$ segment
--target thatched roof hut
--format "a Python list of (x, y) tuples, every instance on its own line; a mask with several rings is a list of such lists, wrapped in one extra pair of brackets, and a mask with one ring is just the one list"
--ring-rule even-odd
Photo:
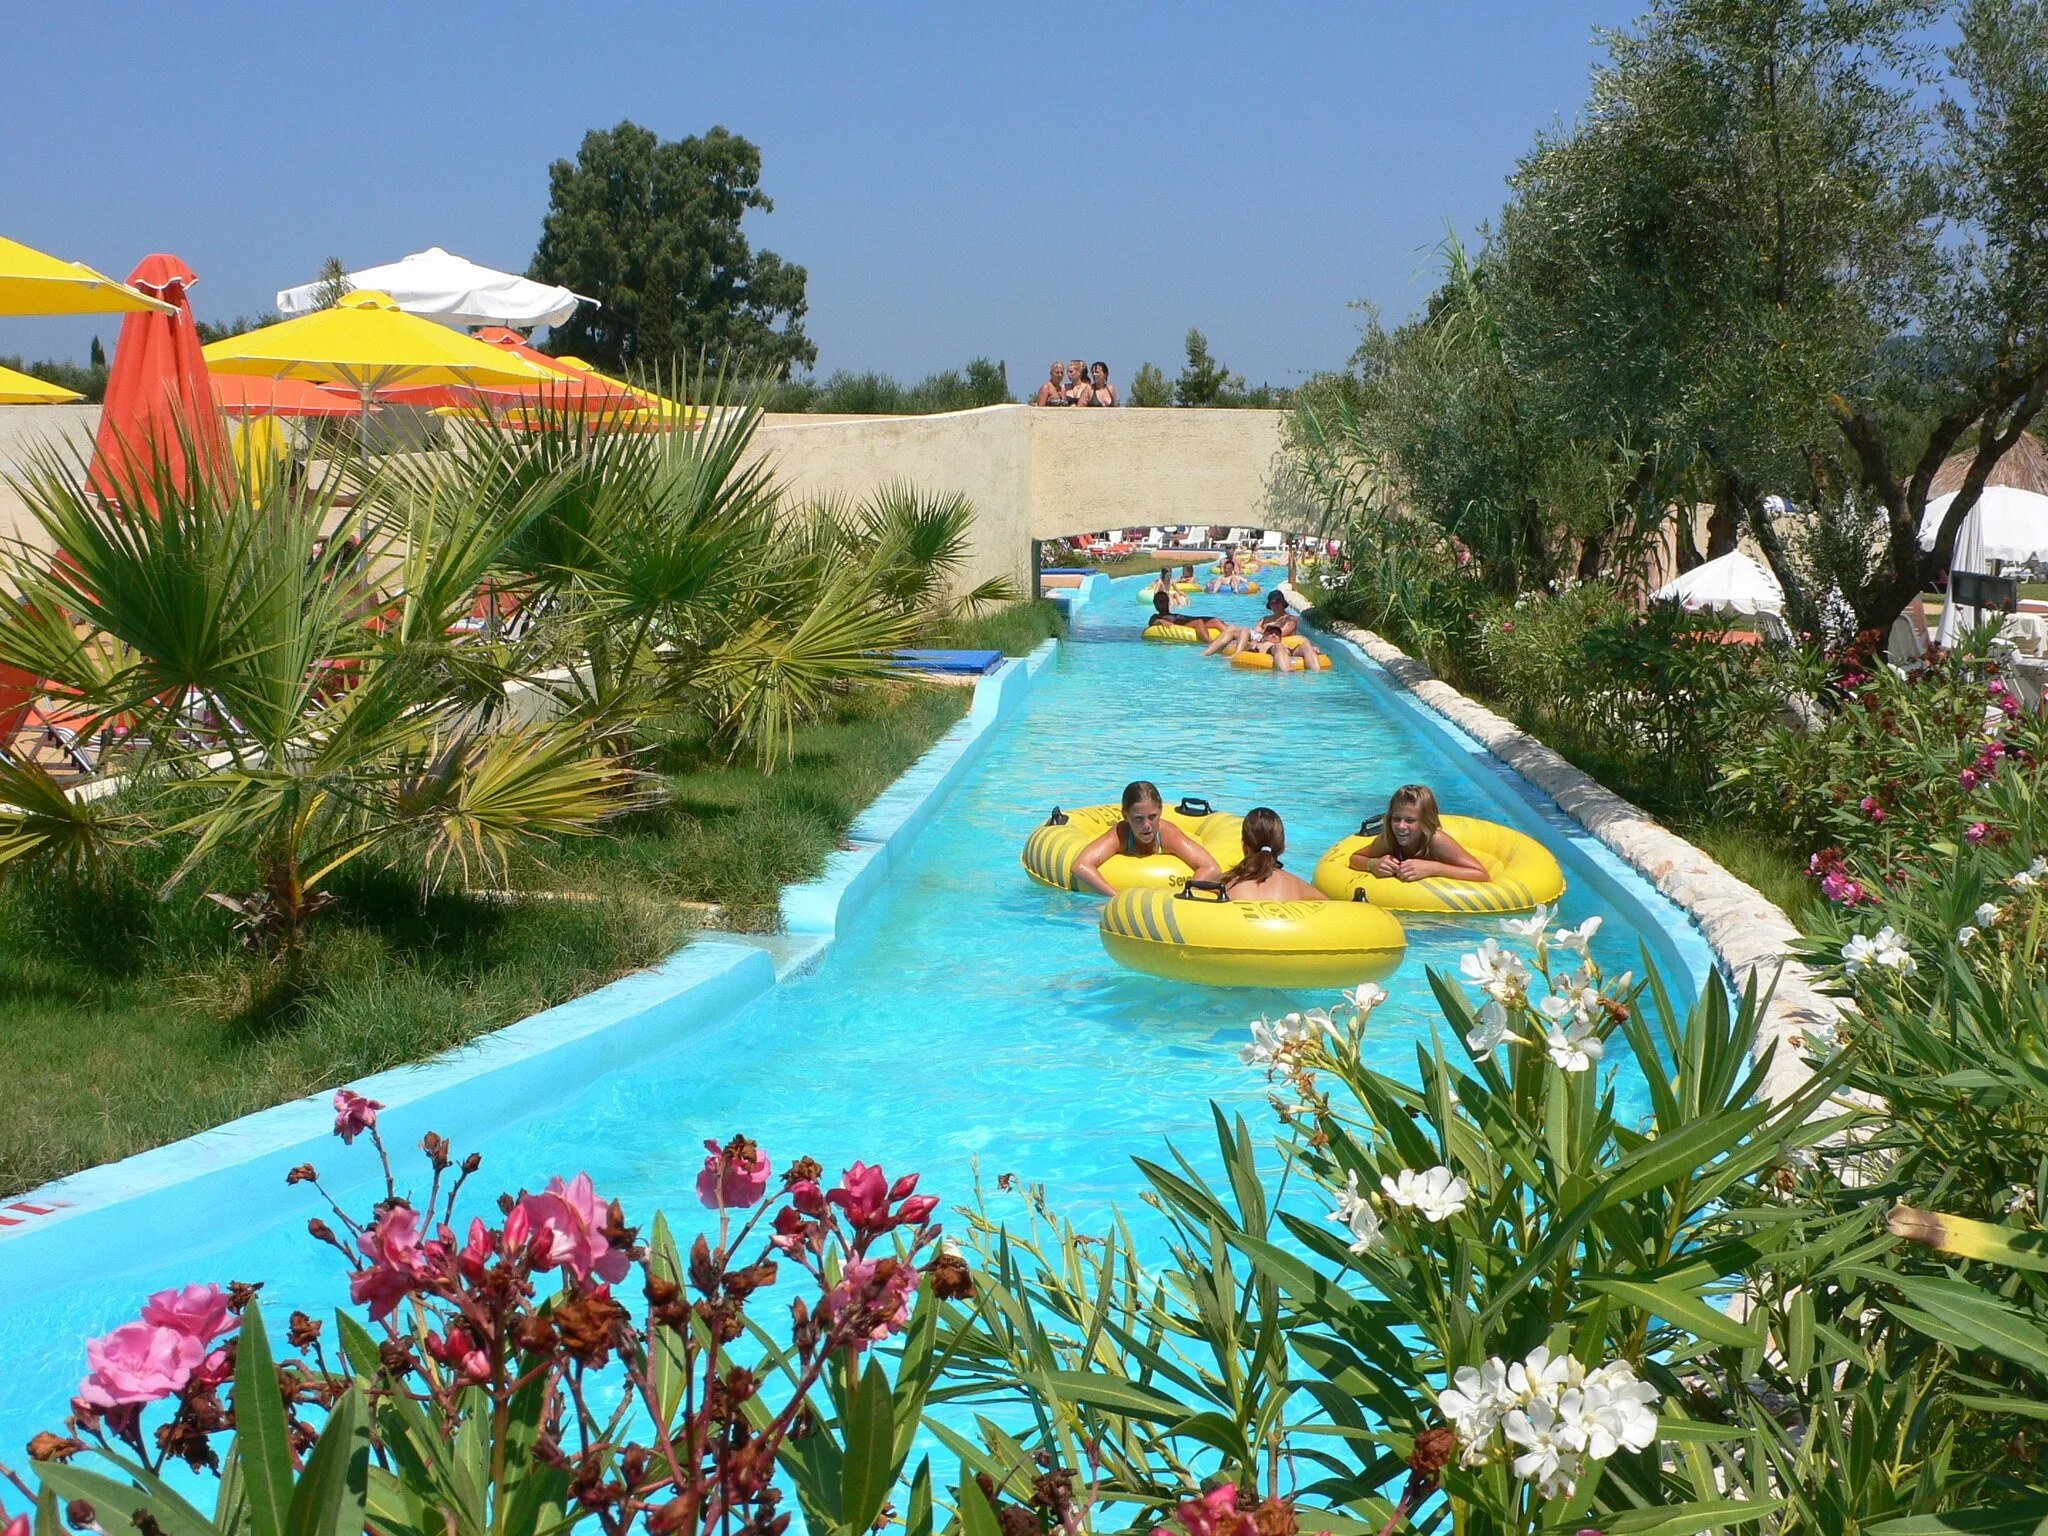
[[(2048, 496), (2048, 451), (2032, 433), (2023, 433), (2014, 445), (1994, 466), (1987, 480), (1987, 485), (2006, 485)], [(1929, 494), (1930, 500), (1959, 490), (1974, 458), (1972, 450), (1955, 454), (1945, 461), (1933, 479)]]

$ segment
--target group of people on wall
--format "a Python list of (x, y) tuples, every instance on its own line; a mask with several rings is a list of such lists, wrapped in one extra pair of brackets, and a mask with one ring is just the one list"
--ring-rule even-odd
[(1120, 403), (1116, 388), (1111, 381), (1107, 364), (1098, 360), (1090, 366), (1084, 359), (1074, 358), (1063, 364), (1056, 360), (1051, 363), (1047, 380), (1039, 387), (1032, 404), (1044, 407), (1074, 406), (1087, 407), (1114, 407)]

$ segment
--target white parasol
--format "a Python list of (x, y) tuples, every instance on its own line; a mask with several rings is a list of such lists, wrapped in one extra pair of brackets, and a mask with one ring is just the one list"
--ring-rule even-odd
[[(558, 325), (567, 320), (580, 303), (595, 303), (568, 290), (492, 269), (435, 247), (394, 262), (346, 274), (351, 287), (387, 292), (401, 310), (458, 327), (497, 324), (520, 327)], [(277, 308), (287, 316), (304, 315), (317, 309), (324, 284), (315, 281), (277, 293)]]
[(1782, 616), (1785, 601), (1782, 588), (1773, 574), (1749, 556), (1737, 551), (1705, 563), (1675, 578), (1653, 594), (1653, 600), (1675, 602), (1690, 611), (1710, 611), (1752, 616), (1763, 613)]

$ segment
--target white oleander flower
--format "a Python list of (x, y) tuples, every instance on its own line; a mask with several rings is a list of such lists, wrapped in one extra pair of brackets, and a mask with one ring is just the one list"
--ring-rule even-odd
[(2016, 1214), (2034, 1209), (2036, 1198), (2034, 1187), (2015, 1182), (2010, 1188), (2010, 1197), (2004, 1207), (2005, 1214)]
[(1360, 1017), (1368, 1015), (1377, 1007), (1386, 1001), (1389, 995), (1385, 989), (1376, 983), (1367, 981), (1352, 989), (1347, 989), (1342, 994), (1347, 1004), (1355, 1010)]
[(1550, 943), (1555, 947), (1571, 950), (1583, 957), (1588, 954), (1592, 940), (1602, 925), (1602, 917), (1595, 915), (1586, 919), (1576, 928), (1560, 928), (1553, 933)]
[(1871, 967), (1888, 969), (1903, 977), (1909, 977), (1917, 973), (1917, 965), (1897, 931), (1887, 924), (1874, 935), (1854, 935), (1842, 946), (1841, 956), (1848, 974), (1854, 976)]
[(2007, 883), (2012, 889), (2024, 891), (2035, 889), (2048, 879), (2048, 855), (2035, 857), (2028, 868), (2009, 877)]
[(1508, 1017), (1504, 1006), (1498, 1001), (1490, 1000), (1479, 1010), (1475, 1027), (1465, 1036), (1468, 1047), (1476, 1057), (1488, 1055), (1507, 1038)]
[(1501, 1424), (1502, 1435), (1519, 1450), (1511, 1465), (1516, 1477), (1535, 1483), (1545, 1499), (1574, 1493), (1581, 1466), (1577, 1452), (1563, 1440), (1556, 1407), (1549, 1400), (1537, 1399), (1504, 1415)]
[(1517, 1403), (1541, 1398), (1554, 1401), (1559, 1392), (1583, 1379), (1583, 1367), (1573, 1355), (1567, 1354), (1553, 1358), (1547, 1346), (1536, 1346), (1524, 1360), (1508, 1367), (1506, 1379), (1508, 1390)]
[(1357, 1170), (1347, 1170), (1346, 1186), (1337, 1192), (1337, 1208), (1330, 1219), (1347, 1228), (1353, 1239), (1349, 1251), (1360, 1255), (1383, 1241), (1381, 1221), (1366, 1195), (1359, 1190)]
[(1333, 1034), (1337, 1033), (1337, 1028), (1330, 1013), (1323, 1009), (1309, 1009), (1302, 1016), (1304, 1027), (1302, 1035), (1303, 1040), (1312, 1038), (1314, 1033), (1319, 1032)]
[(1590, 1430), (1585, 1450), (1596, 1459), (1604, 1460), (1621, 1447), (1636, 1453), (1648, 1448), (1657, 1439), (1658, 1417), (1654, 1407), (1662, 1395), (1650, 1384), (1639, 1379), (1627, 1361), (1613, 1361), (1588, 1374), (1581, 1388), (1584, 1412)]
[(1463, 1211), (1471, 1190), (1466, 1181), (1454, 1175), (1446, 1165), (1438, 1165), (1426, 1170), (1401, 1169), (1395, 1176), (1382, 1176), (1381, 1187), (1387, 1197), (1398, 1205), (1416, 1210), (1428, 1221), (1441, 1222)]
[(1987, 928), (1996, 925), (2001, 915), (2001, 910), (1996, 903), (1984, 902), (1977, 907), (1974, 914), (1977, 926)]
[(1962, 925), (1956, 932), (1955, 939), (1956, 945), (1960, 948), (1968, 948), (1979, 936), (1979, 928), (1969, 925)]
[(1604, 1042), (1597, 1036), (1593, 1023), (1582, 1018), (1575, 1017), (1553, 1026), (1546, 1033), (1546, 1049), (1552, 1063), (1568, 1074), (1591, 1070), (1604, 1054)]
[(1525, 917), (1504, 919), (1501, 925), (1503, 930), (1512, 937), (1530, 942), (1542, 941), (1548, 925), (1556, 910), (1554, 904), (1541, 904)]
[(1517, 955), (1503, 949), (1496, 939), (1489, 937), (1481, 942), (1477, 950), (1462, 956), (1459, 971), (1468, 983), (1479, 986), (1491, 997), (1504, 1003), (1519, 1000), (1524, 996), (1531, 973), (1526, 965)]
[(1240, 1050), (1240, 1060), (1247, 1065), (1271, 1067), (1282, 1061), (1314, 1033), (1299, 1013), (1291, 1013), (1278, 1020), (1255, 1019), (1250, 1026), (1251, 1041)]
[(1482, 1367), (1460, 1367), (1454, 1374), (1451, 1385), (1438, 1395), (1438, 1407), (1455, 1430), (1460, 1444), (1460, 1459), (1465, 1466), (1477, 1466), (1485, 1463), (1490, 1449), (1486, 1443), (1491, 1439), (1508, 1404), (1514, 1401), (1506, 1386), (1506, 1366), (1497, 1358), (1489, 1358)]

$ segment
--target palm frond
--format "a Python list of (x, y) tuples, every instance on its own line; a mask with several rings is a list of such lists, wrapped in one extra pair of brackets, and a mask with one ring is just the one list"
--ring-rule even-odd
[(59, 870), (72, 879), (97, 876), (108, 853), (117, 845), (133, 817), (112, 809), (107, 799), (69, 794), (40, 764), (0, 753), (0, 871)]

